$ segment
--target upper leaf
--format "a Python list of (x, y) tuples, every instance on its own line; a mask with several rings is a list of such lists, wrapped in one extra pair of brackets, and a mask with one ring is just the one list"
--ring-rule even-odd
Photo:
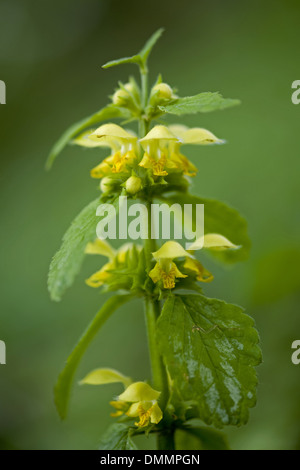
[(48, 287), (50, 294), (52, 300), (59, 301), (67, 288), (71, 286), (80, 269), (84, 256), (84, 251), (88, 242), (96, 238), (96, 226), (97, 222), (96, 213), (96, 209), (99, 204), (98, 197), (82, 210), (74, 220), (64, 236), (62, 244), (59, 250), (54, 256), (50, 265), (48, 280)]
[(144, 63), (146, 62), (148, 57), (154, 46), (161, 36), (163, 34), (164, 30), (163, 28), (160, 28), (151, 36), (142, 49), (139, 53), (139, 54), (142, 59)]
[(170, 295), (165, 304), (157, 323), (157, 337), (158, 345), (173, 381), (183, 401), (192, 403), (197, 407), (200, 419), (216, 426), (245, 424), (248, 420), (249, 408), (254, 406), (256, 402), (256, 393), (257, 379), (254, 367), (261, 362), (261, 351), (258, 345), (259, 340), (257, 331), (253, 327), (254, 321), (244, 313), (242, 308), (219, 300), (207, 298), (201, 295), (188, 295), (178, 296)]
[(155, 32), (146, 43), (139, 53), (133, 56), (114, 60), (108, 62), (101, 67), (107, 68), (123, 64), (134, 63), (138, 65), (143, 69), (146, 65), (148, 57), (154, 46), (164, 31), (163, 28), (161, 28)]
[(221, 94), (217, 92), (205, 92), (189, 97), (179, 98), (170, 104), (163, 106), (159, 106), (159, 109), (164, 112), (170, 114), (181, 115), (188, 114), (192, 114), (200, 112), (204, 113), (213, 111), (220, 110), (240, 104), (240, 101), (236, 99), (227, 99), (223, 98)]
[(46, 164), (46, 169), (50, 170), (56, 158), (61, 152), (68, 143), (78, 134), (88, 128), (105, 120), (116, 118), (121, 118), (128, 119), (130, 115), (128, 110), (113, 105), (109, 105), (92, 115), (83, 119), (69, 127), (55, 144), (51, 150), (48, 158)]
[(217, 233), (224, 236), (237, 246), (241, 246), (241, 248), (237, 250), (215, 251), (210, 253), (215, 257), (223, 261), (230, 263), (245, 260), (249, 254), (251, 243), (248, 235), (247, 226), (247, 221), (241, 216), (237, 210), (220, 201), (196, 196), (188, 194), (173, 194), (162, 197), (159, 199), (171, 205), (178, 202), (182, 207), (186, 204), (204, 204), (204, 233)]
[(115, 423), (109, 427), (105, 434), (101, 438), (99, 446), (99, 450), (137, 450), (136, 446), (133, 442), (130, 436), (131, 429), (127, 424), (123, 423)]

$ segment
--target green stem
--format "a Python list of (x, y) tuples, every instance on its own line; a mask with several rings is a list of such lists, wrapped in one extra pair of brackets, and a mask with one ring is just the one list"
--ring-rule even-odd
[(140, 67), (141, 83), (141, 96), (142, 114), (141, 118), (139, 122), (139, 131), (140, 137), (143, 137), (148, 133), (149, 129), (149, 124), (150, 124), (147, 118), (146, 117), (146, 110), (148, 99), (148, 70), (146, 65), (143, 66), (145, 67)]
[(175, 450), (174, 431), (174, 429), (165, 429), (159, 433), (157, 441), (158, 447), (157, 451), (158, 450)]
[[(149, 280), (149, 284), (148, 294), (145, 300), (145, 312), (148, 342), (152, 376), (152, 383), (153, 387), (161, 392), (159, 404), (163, 412), (168, 402), (169, 394), (168, 379), (166, 370), (157, 346), (156, 337), (156, 322), (160, 312), (160, 302), (153, 297), (153, 286)], [(149, 131), (150, 122), (146, 115), (146, 109), (148, 98), (148, 71), (146, 66), (140, 69), (141, 77), (141, 93), (142, 113), (139, 125), (139, 132), (140, 138), (144, 137)], [(148, 225), (148, 237), (144, 242), (144, 246), (147, 274), (152, 268), (152, 254), (156, 249), (156, 243), (152, 236), (152, 220), (151, 213), (152, 199), (149, 197), (147, 201)], [(174, 445), (173, 432), (169, 429), (159, 432), (157, 440), (159, 450), (168, 449), (175, 449)]]

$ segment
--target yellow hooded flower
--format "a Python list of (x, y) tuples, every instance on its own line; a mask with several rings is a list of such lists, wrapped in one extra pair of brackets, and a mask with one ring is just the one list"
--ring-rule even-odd
[(112, 173), (129, 172), (128, 166), (132, 166), (137, 157), (137, 137), (123, 129), (123, 128), (115, 124), (104, 124), (89, 135), (89, 139), (100, 146), (106, 146), (112, 149), (112, 155), (106, 158), (97, 166), (91, 170), (91, 176), (94, 178), (101, 178)]
[[(114, 250), (106, 241), (98, 239), (94, 240), (96, 241), (90, 243), (86, 246), (85, 253), (90, 254), (97, 254), (101, 255), (106, 256), (109, 260), (102, 268), (91, 276), (86, 280), (86, 284), (90, 286), (95, 288), (99, 287), (104, 284), (107, 283), (112, 275), (112, 271), (121, 266), (125, 263), (127, 254), (130, 249), (131, 249), (132, 245), (131, 243), (127, 243), (121, 246), (118, 250)], [(140, 249), (140, 246), (135, 248)]]
[(224, 142), (218, 138), (208, 130), (201, 128), (188, 128), (182, 125), (170, 125), (169, 130), (178, 138), (180, 142), (174, 143), (171, 144), (169, 150), (169, 159), (173, 162), (177, 169), (183, 171), (183, 173), (189, 176), (195, 176), (197, 171), (197, 167), (190, 162), (180, 151), (181, 145), (189, 144), (196, 145), (203, 145), (220, 144)]
[(136, 426), (141, 427), (147, 426), (149, 423), (156, 424), (161, 421), (163, 414), (157, 402), (157, 401), (161, 393), (153, 389), (145, 382), (135, 382), (128, 386), (124, 392), (116, 400), (109, 403), (117, 410), (113, 415), (119, 416), (124, 413), (128, 416), (134, 418), (138, 417), (139, 421), (135, 423)]
[(178, 242), (172, 241), (167, 241), (160, 249), (152, 254), (155, 260), (157, 261), (153, 269), (148, 273), (153, 282), (156, 283), (159, 281), (163, 281), (163, 287), (167, 289), (171, 289), (175, 287), (175, 282), (176, 278), (184, 278), (188, 276), (180, 272), (177, 266), (173, 261), (174, 259), (182, 257), (192, 257)]
[(165, 126), (157, 125), (142, 139), (139, 140), (145, 152), (143, 157), (139, 165), (152, 171), (154, 176), (163, 176), (169, 174), (165, 169), (172, 168), (176, 168), (176, 165), (168, 159), (169, 151), (168, 149), (171, 142), (175, 143), (179, 141), (175, 135)]
[[(159, 250), (153, 253), (153, 257), (157, 261), (154, 267), (149, 273), (149, 275), (154, 283), (161, 281), (163, 282), (163, 287), (167, 289), (171, 289), (175, 287), (176, 278), (186, 278), (189, 274), (195, 276), (198, 281), (205, 282), (210, 282), (213, 280), (213, 276), (209, 271), (205, 269), (201, 263), (192, 256), (191, 251), (198, 250), (204, 248), (212, 250), (217, 250), (238, 249), (240, 247), (232, 243), (225, 237), (219, 234), (210, 233), (198, 238), (190, 247), (188, 252), (176, 241), (166, 241)], [(183, 269), (184, 273), (181, 272), (173, 260), (177, 258), (185, 258), (182, 270)]]

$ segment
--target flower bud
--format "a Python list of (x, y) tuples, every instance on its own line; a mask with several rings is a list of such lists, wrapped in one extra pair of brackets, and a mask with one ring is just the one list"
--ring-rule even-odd
[(131, 100), (130, 93), (134, 92), (133, 88), (134, 88), (132, 84), (130, 83), (126, 83), (123, 88), (116, 90), (116, 91), (113, 96), (112, 100), (114, 105), (120, 106), (124, 106), (128, 105), (128, 101)]
[(142, 181), (139, 177), (135, 176), (132, 176), (128, 178), (125, 185), (126, 190), (128, 193), (133, 195), (140, 191), (142, 188)]
[(153, 87), (153, 92), (157, 92), (158, 94), (158, 98), (163, 99), (171, 99), (173, 94), (171, 87), (168, 84), (164, 83), (159, 83)]
[(102, 178), (100, 184), (100, 188), (103, 193), (106, 193), (112, 191), (115, 187), (115, 179), (112, 178), (108, 176)]

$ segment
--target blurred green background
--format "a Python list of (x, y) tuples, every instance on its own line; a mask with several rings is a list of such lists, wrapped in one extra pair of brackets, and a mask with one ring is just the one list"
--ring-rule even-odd
[[(260, 332), (265, 362), (259, 368), (258, 405), (251, 412), (250, 422), (245, 428), (226, 430), (233, 449), (300, 449), (300, 367), (291, 363), (291, 342), (300, 338), (299, 292), (300, 288), (299, 129), (300, 108), (291, 103), (291, 83), (299, 78), (299, 2), (288, 0), (256, 1), (192, 0), (188, 2), (83, 0), (64, 1), (0, 0), (0, 78), (7, 84), (7, 104), (0, 108), (1, 195), (1, 307), (0, 338), (7, 344), (7, 365), (0, 366), (0, 439), (2, 448), (41, 449), (75, 449), (96, 448), (100, 436), (110, 421), (108, 401), (121, 390), (118, 385), (102, 387), (75, 387), (68, 419), (61, 424), (54, 408), (52, 390), (58, 374), (74, 343), (103, 301), (98, 292), (85, 286), (84, 279), (98, 268), (99, 259), (87, 259), (80, 275), (61, 303), (50, 302), (46, 286), (48, 265), (72, 219), (95, 196), (97, 183), (89, 177), (89, 171), (99, 160), (97, 152), (68, 147), (60, 157), (50, 173), (45, 172), (44, 165), (49, 148), (67, 126), (105, 105), (119, 79), (126, 81), (128, 75), (136, 72), (133, 65), (104, 71), (100, 66), (108, 60), (136, 53), (153, 31), (162, 26), (166, 28), (165, 34), (154, 50), (150, 62), (152, 80), (161, 71), (165, 81), (177, 87), (181, 96), (207, 91), (220, 91), (226, 97), (242, 99), (242, 106), (221, 112), (187, 117), (185, 124), (206, 127), (228, 142), (226, 146), (205, 148), (198, 157), (196, 148), (187, 153), (200, 168), (192, 190), (197, 194), (218, 198), (238, 208), (248, 220), (253, 245), (250, 260), (229, 270), (209, 263), (215, 275), (215, 282), (206, 288), (207, 295), (243, 305), (255, 319)], [(150, 377), (142, 305), (137, 302), (123, 308), (110, 319), (91, 346), (80, 367), (78, 379), (94, 367), (105, 366), (116, 368), (136, 379)], [(140, 445), (151, 447), (150, 441)]]

